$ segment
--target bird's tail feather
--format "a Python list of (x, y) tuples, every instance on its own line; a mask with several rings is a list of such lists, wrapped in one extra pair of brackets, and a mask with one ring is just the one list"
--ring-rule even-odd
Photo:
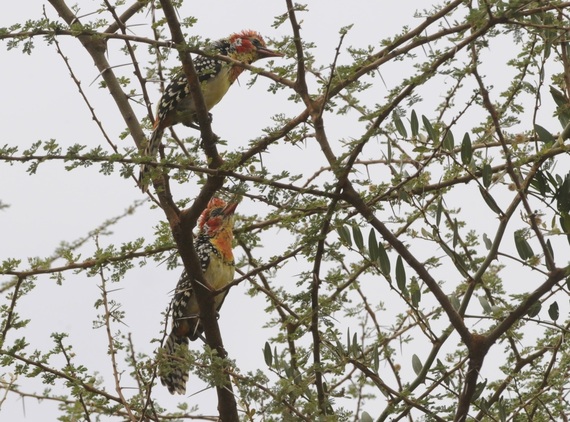
[(186, 385), (189, 376), (190, 364), (188, 357), (188, 337), (178, 337), (172, 332), (165, 343), (163, 351), (165, 355), (164, 360), (160, 368), (160, 377), (162, 385), (166, 386), (171, 394), (185, 394), (186, 390)]

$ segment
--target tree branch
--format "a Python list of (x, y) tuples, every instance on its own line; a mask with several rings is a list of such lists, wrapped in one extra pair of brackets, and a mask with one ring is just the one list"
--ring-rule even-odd
[[(180, 212), (175, 208), (170, 196), (166, 196), (162, 190), (158, 191), (160, 201), (166, 214), (183, 263), (188, 274), (192, 274), (191, 283), (199, 305), (201, 322), (203, 326), (207, 344), (223, 359), (227, 356), (217, 321), (214, 305), (214, 294), (203, 275), (199, 259), (194, 248), (192, 231), (195, 226), (199, 216), (215, 193), (223, 186), (224, 177), (217, 175), (208, 176), (206, 183), (190, 208)], [(213, 169), (219, 168), (223, 162), (217, 151), (215, 143), (215, 136), (212, 131), (208, 115), (192, 60), (185, 47), (186, 44), (178, 21), (176, 12), (170, 0), (160, 0), (174, 43), (179, 47), (179, 55), (190, 86), (190, 93), (196, 106), (197, 117), (202, 137), (203, 147), (209, 161), (209, 167)], [(236, 401), (233, 393), (231, 379), (225, 371), (222, 385), (216, 385), (218, 400), (218, 409), (221, 421), (228, 422), (239, 421)]]
[[(115, 101), (135, 143), (139, 149), (144, 145), (145, 137), (137, 117), (129, 103), (128, 97), (124, 92), (109, 63), (106, 57), (106, 47), (105, 40), (95, 36), (85, 35), (79, 35), (78, 38), (93, 60), (107, 86), (107, 88)], [(64, 0), (48, 0), (63, 20), (70, 26), (81, 27), (81, 23), (75, 14), (66, 4)]]

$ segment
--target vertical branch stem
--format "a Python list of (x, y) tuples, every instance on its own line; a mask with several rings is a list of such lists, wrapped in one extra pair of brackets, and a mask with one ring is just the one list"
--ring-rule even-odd
[(101, 280), (101, 287), (104, 311), (104, 321), (108, 344), (108, 352), (110, 356), (114, 381), (115, 381), (115, 390), (122, 403), (123, 407), (127, 412), (130, 420), (136, 422), (136, 419), (132, 412), (129, 404), (122, 392), (122, 388), (120, 382), (120, 376), (116, 357), (117, 355), (117, 350), (116, 350), (111, 327), (112, 310), (109, 305), (106, 283), (106, 279), (102, 267), (99, 272)]
[[(207, 344), (222, 358), (228, 357), (224, 347), (216, 316), (213, 291), (209, 288), (201, 269), (201, 264), (194, 247), (192, 231), (196, 225), (197, 219), (215, 193), (223, 186), (224, 176), (210, 175), (193, 204), (189, 209), (178, 212), (170, 198), (159, 192), (159, 199), (169, 220), (173, 236), (176, 242), (180, 256), (188, 273), (194, 275), (191, 279), (192, 287), (197, 299), (200, 311), (200, 316)], [(192, 60), (185, 47), (185, 42), (174, 6), (169, 0), (160, 0), (161, 5), (172, 35), (173, 41), (179, 48), (179, 53), (190, 87), (190, 93), (196, 106), (197, 117), (201, 132), (203, 147), (209, 161), (209, 168), (219, 168), (223, 162), (217, 151), (215, 143), (215, 136), (212, 131), (197, 75), (193, 65)], [(236, 401), (233, 393), (231, 379), (228, 373), (225, 373), (221, 384), (216, 386), (220, 419), (225, 422), (235, 422), (239, 421)]]
[[(320, 269), (325, 250), (325, 240), (330, 227), (330, 222), (334, 214), (338, 200), (332, 199), (324, 219), (319, 236), (313, 269), (311, 288), (311, 330), (313, 342), (313, 360), (315, 375), (315, 384), (317, 391), (317, 395), (320, 412), (327, 415), (327, 403), (323, 383), (321, 361), (321, 341), (319, 329), (319, 287), (321, 282), (320, 277)], [(335, 194), (340, 193), (341, 188), (337, 186)]]

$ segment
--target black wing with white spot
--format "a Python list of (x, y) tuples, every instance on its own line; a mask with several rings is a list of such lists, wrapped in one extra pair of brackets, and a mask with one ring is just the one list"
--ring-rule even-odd
[[(188, 322), (190, 326), (190, 330), (188, 337), (193, 341), (198, 338), (202, 331), (199, 322), (199, 316), (195, 314), (189, 314), (191, 306), (189, 306), (190, 301), (195, 301), (194, 295), (191, 283), (191, 278), (185, 270), (184, 270), (178, 282), (172, 303), (173, 328), (175, 331), (182, 322)], [(210, 261), (210, 254), (215, 250), (208, 237), (204, 235), (199, 235), (195, 243), (196, 251), (200, 261), (202, 271), (205, 272), (209, 265)]]
[[(181, 101), (190, 94), (190, 89), (187, 78), (185, 73), (181, 71), (172, 80), (168, 85), (165, 90), (159, 104), (157, 120), (160, 122), (164, 121), (169, 113), (177, 108)], [(215, 77), (221, 70), (223, 63), (220, 61), (209, 57), (199, 56), (194, 61), (194, 67), (200, 83), (207, 81)]]

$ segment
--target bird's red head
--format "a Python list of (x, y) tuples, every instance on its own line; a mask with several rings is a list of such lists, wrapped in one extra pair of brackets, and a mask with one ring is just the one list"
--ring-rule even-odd
[(243, 62), (251, 63), (258, 59), (274, 57), (283, 57), (283, 54), (272, 50), (268, 49), (263, 38), (258, 32), (251, 30), (245, 30), (231, 35), (230, 34), (229, 41), (231, 46), (235, 53), (235, 58)]
[(233, 215), (238, 204), (237, 202), (226, 203), (223, 199), (213, 197), (210, 201), (206, 209), (202, 212), (199, 223), (199, 232), (204, 233), (210, 236), (214, 236), (221, 231), (233, 229)]

